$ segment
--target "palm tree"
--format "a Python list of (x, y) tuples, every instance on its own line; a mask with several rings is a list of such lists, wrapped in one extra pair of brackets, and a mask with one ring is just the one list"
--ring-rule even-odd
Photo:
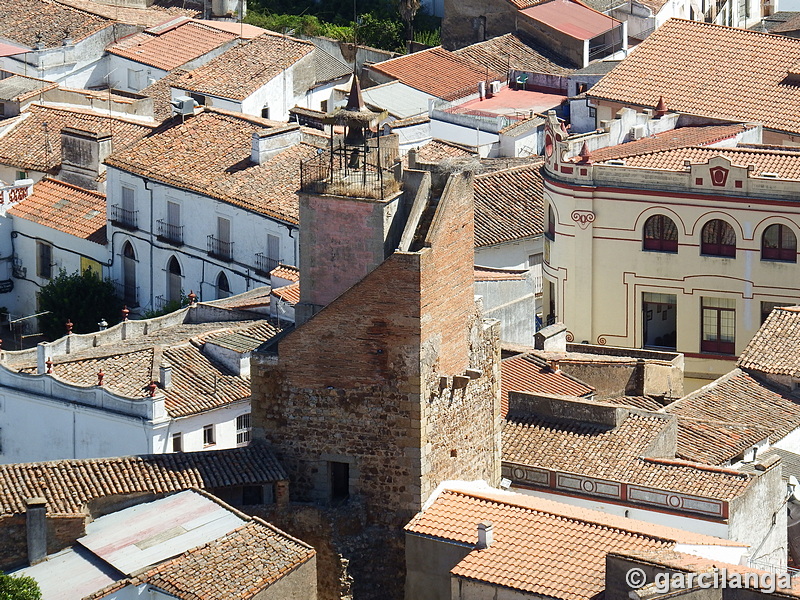
[(405, 23), (405, 33), (407, 45), (407, 51), (410, 52), (411, 44), (413, 40), (413, 20), (417, 12), (421, 6), (420, 0), (399, 0), (398, 5), (399, 11), (402, 19)]

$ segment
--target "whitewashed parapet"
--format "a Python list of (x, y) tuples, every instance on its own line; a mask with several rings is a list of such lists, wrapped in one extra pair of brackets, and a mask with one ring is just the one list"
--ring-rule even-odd
[(164, 403), (165, 399), (163, 394), (157, 392), (155, 396), (129, 397), (117, 394), (101, 386), (82, 386), (61, 381), (53, 374), (36, 375), (16, 372), (0, 364), (0, 386), (26, 393), (78, 404), (156, 422), (168, 419)]
[(14, 184), (0, 187), (0, 210), (4, 214), (6, 209), (27, 198), (33, 193), (33, 185), (34, 183), (32, 179), (15, 180)]

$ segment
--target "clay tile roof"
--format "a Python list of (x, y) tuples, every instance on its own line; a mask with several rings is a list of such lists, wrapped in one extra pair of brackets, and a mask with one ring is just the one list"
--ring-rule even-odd
[(777, 375), (786, 375), (796, 378), (800, 378), (800, 307), (780, 307), (773, 310), (742, 352), (737, 363), (739, 367)]
[(634, 52), (586, 93), (591, 97), (653, 108), (662, 94), (671, 111), (748, 122), (761, 122), (767, 128), (800, 134), (800, 113), (786, 108), (800, 104), (800, 87), (786, 80), (789, 68), (800, 60), (800, 40), (757, 32), (692, 21), (671, 19), (661, 26), (636, 48)]
[(782, 391), (777, 387), (758, 380), (742, 370), (737, 368), (708, 385), (665, 407), (665, 412), (679, 416), (737, 424), (769, 431), (771, 442), (775, 443), (800, 426), (800, 403), (786, 391)]
[(678, 425), (677, 456), (684, 459), (716, 465), (722, 465), (732, 460), (742, 456), (743, 452), (757, 444), (768, 439), (772, 431), (766, 428), (745, 424), (724, 422), (678, 416)]
[(456, 576), (532, 593), (536, 596), (565, 600), (587, 600), (601, 596), (605, 588), (605, 556), (612, 549), (619, 551), (638, 551), (674, 548), (676, 543), (693, 543), (704, 545), (743, 546), (738, 543), (611, 515), (521, 494), (488, 490), (455, 490), (444, 489), (425, 510), (417, 514), (405, 528), (407, 532), (473, 546), (477, 540), (477, 523), (489, 521), (493, 526), (493, 542), (487, 549), (474, 549), (450, 571)]
[(739, 134), (755, 127), (755, 125), (739, 124), (729, 125), (689, 126), (662, 132), (618, 145), (598, 149), (591, 151), (591, 159), (594, 163), (663, 151), (698, 146), (706, 146), (718, 143), (722, 141), (734, 138)]
[(659, 411), (664, 405), (655, 398), (648, 396), (620, 396), (618, 397), (594, 399), (598, 402), (608, 404), (622, 405), (649, 411)]
[(205, 64), (191, 71), (174, 82), (174, 87), (212, 96), (237, 100), (244, 100), (281, 73), (304, 57), (313, 52), (315, 48), (312, 43), (268, 32), (249, 41), (236, 45)]
[(134, 584), (147, 583), (182, 600), (195, 600), (208, 597), (212, 589), (214, 598), (252, 598), (254, 594), (269, 586), (312, 558), (316, 551), (310, 546), (288, 535), (265, 521), (255, 518), (249, 522), (220, 538), (186, 552), (132, 578), (130, 582)]
[(113, 153), (106, 161), (108, 165), (176, 187), (214, 198), (261, 214), (295, 224), (299, 221), (299, 203), (297, 192), (300, 186), (300, 162), (317, 154), (316, 148), (302, 142), (281, 152), (263, 164), (257, 166), (250, 161), (253, 132), (281, 125), (275, 122), (216, 109), (206, 109), (182, 122), (178, 119), (168, 121), (156, 132), (128, 150)]
[(560, 371), (556, 372), (550, 368), (546, 360), (533, 354), (524, 354), (504, 359), (501, 363), (501, 411), (504, 416), (508, 411), (508, 395), (510, 391), (520, 391), (538, 394), (550, 394), (566, 396), (585, 396), (593, 394), (596, 389)]
[(576, 0), (547, 0), (528, 8), (519, 11), (524, 15), (553, 29), (576, 39), (589, 40), (610, 30), (621, 23), (617, 20)]
[(474, 280), (477, 282), (500, 281), (523, 281), (526, 279), (527, 269), (508, 269), (487, 267), (475, 265), (474, 270)]
[(60, 4), (70, 6), (98, 16), (107, 18), (117, 22), (135, 25), (142, 27), (151, 27), (159, 25), (178, 16), (193, 17), (202, 16), (203, 4), (197, 0), (154, 0), (148, 8), (130, 8), (117, 4), (104, 5), (94, 0), (55, 0)]
[(640, 485), (716, 499), (729, 500), (742, 494), (749, 485), (749, 476), (732, 471), (661, 459), (642, 458), (650, 445), (670, 424), (664, 415), (630, 413), (620, 425), (613, 429), (578, 421), (555, 421), (537, 415), (519, 414), (512, 411), (507, 418), (502, 441), (503, 461), (580, 474), (585, 474), (602, 479)]
[(477, 157), (477, 153), (460, 145), (437, 139), (433, 139), (432, 141), (422, 146), (416, 150), (418, 161), (430, 163), (444, 160), (452, 158), (458, 158)]
[(501, 74), (513, 70), (556, 75), (569, 75), (575, 70), (574, 66), (565, 58), (539, 45), (531, 38), (519, 32), (503, 35), (456, 50), (453, 53), (470, 60), (483, 68), (487, 68)]
[(106, 49), (108, 53), (163, 70), (169, 71), (206, 54), (237, 38), (235, 34), (189, 20), (182, 19), (165, 26), (158, 26), (124, 38)]
[(270, 272), (270, 276), (296, 282), (299, 281), (299, 268), (289, 265), (280, 264)]
[(714, 156), (723, 156), (729, 159), (733, 164), (741, 166), (753, 166), (753, 176), (757, 177), (764, 173), (776, 173), (780, 179), (791, 180), (800, 180), (800, 150), (789, 148), (750, 147), (728, 148), (704, 147), (690, 147), (651, 152), (624, 157), (626, 166), (653, 169), (660, 169), (676, 171), (685, 171), (685, 160), (695, 164), (705, 164)]
[(93, 132), (112, 131), (114, 149), (125, 149), (141, 139), (153, 130), (154, 126), (116, 117), (110, 117), (88, 110), (68, 109), (32, 104), (27, 111), (18, 117), (15, 125), (0, 137), (0, 164), (16, 167), (23, 170), (56, 171), (61, 165), (61, 131), (65, 126)]
[(111, 495), (144, 492), (164, 493), (192, 488), (209, 489), (229, 486), (261, 484), (287, 479), (284, 470), (267, 446), (254, 445), (246, 447), (226, 450), (150, 455), (132, 457), (66, 460), (34, 463), (23, 463), (0, 465), (0, 515), (25, 513), (26, 499), (32, 497), (44, 497), (47, 501), (47, 511), (51, 514), (68, 514), (83, 513), (86, 502)]
[(526, 165), (475, 176), (475, 247), (487, 246), (539, 235), (543, 233), (544, 216), (542, 179), (540, 169), (542, 162), (537, 160)]
[(300, 302), (300, 281), (278, 288), (272, 290), (272, 294), (279, 299), (292, 304), (296, 304)]
[(37, 40), (37, 35), (40, 31), (43, 35), (42, 41), (46, 48), (60, 47), (65, 36), (64, 29), (68, 30), (70, 38), (77, 42), (113, 24), (110, 20), (49, 0), (15, 0), (11, 2), (4, 2), (2, 19), (0, 19), (0, 38), (20, 43), (32, 48)]
[(402, 83), (421, 91), (446, 100), (454, 100), (477, 92), (477, 85), (480, 81), (504, 79), (504, 77), (490, 70), (487, 77), (486, 69), (465, 58), (439, 47), (429, 49), (381, 62), (370, 66), (370, 68), (398, 80)]
[(34, 191), (32, 195), (8, 210), (8, 214), (28, 220), (102, 245), (106, 244), (106, 195), (51, 179), (44, 179), (34, 185)]

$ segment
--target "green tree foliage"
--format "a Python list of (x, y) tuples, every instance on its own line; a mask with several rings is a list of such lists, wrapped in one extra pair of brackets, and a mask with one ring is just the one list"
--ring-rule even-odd
[(50, 313), (39, 318), (42, 333), (50, 340), (56, 339), (66, 334), (66, 323), (69, 319), (73, 324), (73, 333), (88, 333), (98, 330), (98, 322), (104, 319), (111, 325), (121, 321), (122, 300), (116, 297), (114, 285), (108, 280), (103, 280), (94, 272), (90, 270), (68, 274), (62, 269), (59, 274), (39, 291), (39, 311)]
[(16, 577), (4, 574), (0, 571), (0, 600), (42, 600), (41, 592), (37, 583), (32, 577)]
[(416, 32), (421, 33), (419, 41), (439, 39), (440, 20), (419, 10), (421, 0), (381, 0), (371, 3), (368, 11), (359, 10), (355, 15), (352, 0), (329, 0), (319, 3), (309, 0), (257, 0), (249, 4), (250, 9), (244, 22), (275, 31), (299, 35), (328, 37), (342, 41), (351, 42), (355, 40), (358, 44), (398, 52), (405, 52), (408, 39), (417, 38)]

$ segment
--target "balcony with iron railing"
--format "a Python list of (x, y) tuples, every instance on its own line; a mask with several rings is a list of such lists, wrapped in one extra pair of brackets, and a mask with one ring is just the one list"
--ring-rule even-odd
[(120, 205), (112, 205), (110, 208), (110, 219), (113, 225), (128, 230), (134, 230), (138, 229), (138, 211), (125, 209)]
[(138, 286), (127, 285), (123, 282), (115, 281), (113, 283), (117, 297), (122, 299), (125, 304), (128, 308), (134, 308), (139, 306), (139, 290)]
[(263, 275), (267, 275), (280, 264), (280, 259), (272, 258), (262, 253), (256, 253), (255, 256), (256, 273)]
[(233, 242), (222, 240), (213, 235), (209, 235), (207, 239), (208, 241), (208, 252), (210, 256), (230, 263), (233, 259)]
[(163, 220), (157, 220), (158, 229), (157, 238), (162, 241), (166, 242), (173, 245), (180, 245), (184, 244), (183, 231), (184, 226), (172, 224)]

